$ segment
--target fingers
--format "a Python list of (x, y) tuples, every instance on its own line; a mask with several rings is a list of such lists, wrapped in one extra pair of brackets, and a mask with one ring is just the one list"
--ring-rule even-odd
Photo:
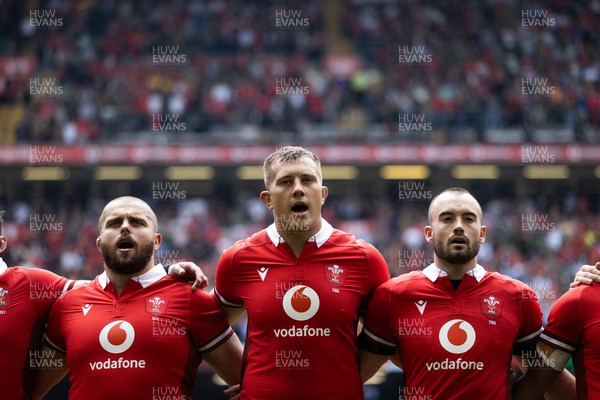
[(200, 273), (200, 274), (196, 273), (196, 279), (193, 283), (192, 287), (192, 291), (194, 291), (199, 288), (199, 289), (203, 289), (207, 287), (208, 285), (208, 279), (204, 275)]
[(240, 385), (238, 384), (230, 387), (223, 391), (225, 395), (229, 396), (229, 399), (234, 400), (239, 400), (240, 398)]

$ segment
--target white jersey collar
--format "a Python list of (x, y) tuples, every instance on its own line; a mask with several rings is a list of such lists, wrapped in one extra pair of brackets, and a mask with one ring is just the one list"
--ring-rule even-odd
[[(167, 275), (165, 270), (163, 266), (159, 263), (151, 269), (145, 273), (138, 276), (133, 277), (130, 279), (137, 282), (144, 288), (156, 282), (162, 278)], [(102, 288), (102, 289), (106, 289), (109, 279), (105, 272), (104, 272), (98, 276), (98, 280)]]
[[(311, 242), (311, 241), (315, 242), (317, 247), (321, 247), (331, 236), (333, 232), (333, 228), (325, 219), (321, 219), (322, 222), (320, 230), (307, 241)], [(283, 238), (278, 234), (276, 227), (274, 222), (273, 224), (269, 225), (266, 230), (269, 237), (273, 244), (277, 247), (281, 242), (285, 242)]]
[(8, 269), (7, 265), (0, 256), (0, 275), (1, 275)]
[[(426, 268), (422, 271), (425, 276), (434, 283), (439, 277), (448, 276), (446, 272), (438, 268), (435, 264), (431, 264)], [(475, 268), (467, 271), (466, 274), (473, 276), (478, 283), (485, 275), (486, 271), (481, 265), (477, 264)]]

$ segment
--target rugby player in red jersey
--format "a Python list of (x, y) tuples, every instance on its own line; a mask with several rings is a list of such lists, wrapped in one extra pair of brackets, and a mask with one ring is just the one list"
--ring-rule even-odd
[[(426, 240), (434, 247), (434, 263), (422, 271), (417, 271), (394, 278), (377, 289), (367, 309), (364, 328), (358, 339), (361, 373), (365, 381), (376, 372), (385, 361), (395, 355), (405, 371), (404, 394), (407, 398), (455, 399), (510, 399), (510, 369), (512, 356), (527, 356), (542, 330), (542, 313), (534, 291), (521, 282), (500, 274), (487, 272), (477, 262), (477, 254), (486, 237), (486, 227), (482, 225), (482, 211), (478, 201), (463, 188), (450, 188), (432, 200), (429, 210), (429, 224), (424, 230)], [(565, 372), (551, 390), (567, 399), (573, 389), (573, 377)]]
[[(43, 269), (20, 267), (8, 267), (0, 257), (0, 355), (0, 373), (5, 381), (15, 383), (0, 386), (0, 399), (30, 399), (33, 383), (33, 377), (36, 371), (43, 367), (44, 363), (42, 354), (39, 350), (46, 321), (52, 304), (63, 292), (89, 282), (80, 280), (76, 281), (70, 280)], [(180, 275), (184, 269), (176, 270), (180, 267), (174, 264), (168, 273)], [(6, 236), (0, 236), (0, 254), (6, 247)]]
[(156, 215), (144, 201), (131, 197), (120, 197), (108, 203), (100, 216), (97, 246), (103, 256), (105, 272), (88, 285), (67, 292), (56, 301), (50, 311), (42, 354), (55, 356), (37, 373), (34, 398), (39, 398), (69, 370), (71, 387), (69, 399), (145, 398), (166, 395), (176, 398), (192, 398), (197, 368), (202, 359), (206, 360), (229, 385), (239, 383), (242, 357), (241, 343), (228, 324), (226, 316), (211, 295), (202, 291), (192, 291), (189, 285), (168, 276), (161, 265), (154, 266), (153, 253), (160, 246), (162, 238), (157, 232)]
[[(73, 281), (43, 269), (20, 267), (9, 267), (0, 257), (0, 355), (0, 374), (5, 382), (12, 383), (0, 386), (0, 399), (31, 399), (34, 373), (41, 368), (44, 363), (40, 349), (43, 332), (50, 309), (54, 301), (65, 291), (90, 282), (85, 280)], [(207, 278), (195, 264), (186, 262), (172, 265), (168, 274), (175, 276), (196, 276), (195, 287), (206, 287)], [(2, 235), (3, 211), (0, 211), (0, 254), (7, 248), (7, 237)]]
[[(519, 400), (542, 399), (544, 391), (564, 369), (571, 356), (575, 370), (577, 399), (600, 399), (600, 344), (597, 340), (600, 336), (600, 285), (593, 284), (589, 286), (579, 286), (568, 291), (554, 304), (549, 314), (548, 321), (537, 345), (538, 360), (544, 367), (530, 371), (514, 385), (513, 399)], [(600, 268), (600, 263), (596, 263), (596, 268)]]
[(259, 196), (274, 216), (274, 224), (244, 240), (239, 241), (223, 253), (217, 267), (215, 295), (233, 322), (246, 310), (248, 321), (241, 399), (363, 399), (363, 390), (357, 361), (358, 353), (355, 342), (359, 318), (374, 289), (389, 278), (388, 268), (381, 254), (371, 245), (331, 226), (321, 215), (321, 209), (328, 195), (328, 188), (323, 186), (320, 161), (313, 153), (300, 147), (287, 146), (273, 153), (264, 162), (265, 190)]

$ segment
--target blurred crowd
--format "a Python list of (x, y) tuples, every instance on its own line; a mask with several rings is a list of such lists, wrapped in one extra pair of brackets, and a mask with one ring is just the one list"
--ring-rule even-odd
[[(600, 261), (600, 216), (587, 198), (567, 195), (558, 203), (527, 199), (495, 199), (483, 204), (485, 224), (488, 228), (486, 243), (481, 247), (478, 260), (487, 270), (500, 272), (526, 282), (538, 293), (546, 315), (551, 305), (567, 288), (579, 266)], [(98, 234), (97, 221), (105, 203), (104, 199), (92, 199), (84, 208), (66, 204), (52, 208), (46, 203), (16, 203), (7, 208), (2, 234), (8, 238), (8, 250), (1, 255), (9, 265), (21, 265), (46, 268), (73, 278), (91, 278), (102, 272), (102, 258), (94, 243)], [(200, 265), (212, 284), (217, 261), (222, 251), (233, 244), (272, 223), (272, 216), (257, 197), (239, 197), (233, 206), (214, 197), (171, 202), (149, 202), (157, 213), (160, 232), (163, 236), (163, 245), (155, 254), (155, 261), (169, 264), (190, 259)], [(386, 258), (392, 277), (423, 268), (433, 262), (432, 248), (424, 241), (423, 228), (427, 223), (427, 202), (409, 202), (399, 203), (387, 198), (363, 199), (344, 197), (330, 197), (323, 210), (324, 217), (335, 227), (352, 233), (376, 246)]]
[[(493, 140), (489, 133), (499, 129), (523, 129), (528, 142), (536, 129), (567, 130), (569, 140), (600, 142), (600, 0), (545, 0), (529, 6), (521, 2), (493, 0), (402, 1), (372, 0), (279, 2), (274, 0), (140, 1), (59, 0), (33, 1), (7, 0), (0, 3), (0, 57), (29, 56), (35, 60), (34, 78), (47, 78), (61, 92), (55, 96), (32, 94), (30, 75), (0, 73), (0, 105), (24, 104), (24, 115), (15, 131), (18, 142), (58, 142), (74, 144), (120, 140), (148, 140), (159, 132), (163, 141), (188, 137), (205, 140), (271, 142), (285, 137), (300, 140), (431, 140), (443, 143), (461, 140)], [(415, 136), (398, 129), (400, 118), (421, 118), (428, 125)], [(36, 20), (62, 22), (57, 28), (32, 27), (32, 3)], [(180, 124), (158, 129), (154, 123), (168, 115)], [(38, 17), (43, 10), (55, 11), (54, 16)]]

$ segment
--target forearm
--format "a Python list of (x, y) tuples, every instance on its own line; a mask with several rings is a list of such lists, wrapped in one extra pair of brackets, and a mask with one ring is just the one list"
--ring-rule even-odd
[(225, 382), (230, 386), (239, 384), (241, 380), (241, 375), (243, 352), (242, 344), (236, 334), (234, 333), (227, 341), (217, 348), (203, 356), (206, 361)]
[(359, 349), (359, 357), (360, 373), (363, 384), (370, 379), (390, 357), (386, 355), (379, 355), (371, 353), (361, 349)]
[[(47, 358), (48, 362), (45, 364), (54, 366), (51, 368), (43, 368), (39, 370), (34, 379), (34, 386), (32, 394), (32, 398), (35, 400), (42, 399), (50, 389), (58, 383), (66, 374), (68, 372), (66, 364), (66, 356), (45, 344), (44, 344), (41, 351)], [(47, 357), (52, 355), (52, 358)]]
[(551, 382), (553, 382), (547, 390), (546, 392), (547, 394), (546, 399), (563, 400), (577, 399), (576, 388), (576, 381), (574, 376), (566, 370), (564, 370)]

